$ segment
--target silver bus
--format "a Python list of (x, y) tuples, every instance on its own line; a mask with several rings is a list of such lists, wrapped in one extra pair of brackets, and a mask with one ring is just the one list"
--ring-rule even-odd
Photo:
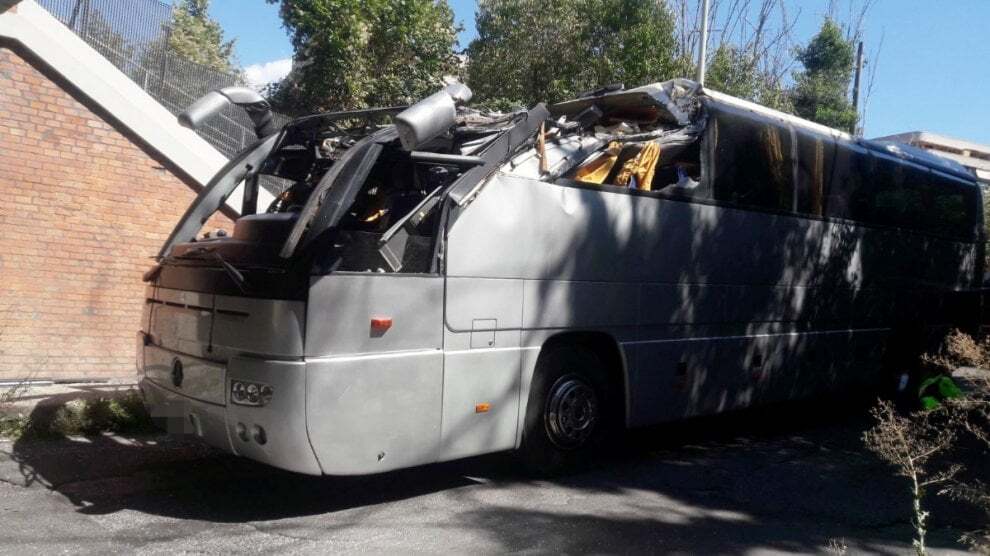
[[(929, 329), (969, 318), (970, 297), (982, 278), (982, 204), (975, 178), (961, 167), (905, 146), (867, 141), (677, 79), (628, 90), (602, 90), (552, 106), (495, 114), (467, 108), (470, 90), (455, 84), (409, 107), (322, 114), (297, 119), (276, 130), (264, 102), (243, 91), (212, 92), (181, 117), (191, 126), (233, 101), (249, 110), (262, 138), (231, 160), (204, 189), (175, 228), (150, 272), (137, 358), (145, 404), (171, 431), (192, 434), (223, 450), (281, 468), (314, 475), (364, 474), (514, 449), (540, 469), (553, 469), (590, 456), (616, 431), (882, 383), (892, 342), (912, 343)], [(214, 211), (227, 211), (235, 197), (241, 200), (232, 234), (200, 230)]]

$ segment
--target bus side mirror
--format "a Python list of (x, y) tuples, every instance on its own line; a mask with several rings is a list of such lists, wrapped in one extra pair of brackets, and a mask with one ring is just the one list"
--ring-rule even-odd
[(456, 107), (469, 101), (473, 95), (471, 91), (467, 86), (460, 83), (453, 83), (442, 90), (419, 101), (395, 116), (394, 123), (404, 150), (412, 151), (447, 131), (456, 121)]
[(211, 119), (219, 113), (230, 104), (230, 100), (218, 91), (213, 91), (201, 97), (179, 114), (178, 121), (181, 125), (190, 129), (197, 130), (207, 121)]
[(277, 132), (270, 104), (255, 91), (245, 87), (228, 87), (220, 90), (211, 92), (198, 99), (178, 116), (179, 123), (185, 127), (196, 130), (231, 104), (237, 105), (245, 110), (255, 126), (255, 133), (260, 139)]

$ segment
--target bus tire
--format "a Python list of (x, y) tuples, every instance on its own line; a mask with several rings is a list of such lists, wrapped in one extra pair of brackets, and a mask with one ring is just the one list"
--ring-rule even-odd
[(551, 475), (592, 461), (614, 426), (613, 398), (610, 394), (604, 368), (599, 357), (592, 351), (581, 346), (555, 348), (539, 356), (531, 386), (520, 451), (524, 463), (529, 470), (539, 475)]

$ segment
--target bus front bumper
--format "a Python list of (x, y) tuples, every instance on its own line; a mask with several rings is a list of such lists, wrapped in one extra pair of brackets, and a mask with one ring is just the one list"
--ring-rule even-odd
[[(222, 374), (223, 394), (218, 398), (215, 394), (207, 396), (194, 390), (195, 380), (184, 389), (184, 380), (177, 386), (149, 365), (149, 352), (160, 349), (149, 345), (145, 350), (145, 376), (139, 384), (146, 405), (153, 418), (170, 434), (196, 437), (221, 450), (287, 470), (314, 475), (322, 474), (307, 435), (305, 404), (306, 370), (304, 362), (262, 360), (236, 357), (230, 359), (226, 367), (216, 367), (216, 372)], [(239, 405), (230, 400), (231, 385), (233, 381), (267, 385), (274, 391), (271, 400), (263, 406)], [(203, 368), (203, 361), (169, 352), (167, 360), (182, 362), (186, 368)]]

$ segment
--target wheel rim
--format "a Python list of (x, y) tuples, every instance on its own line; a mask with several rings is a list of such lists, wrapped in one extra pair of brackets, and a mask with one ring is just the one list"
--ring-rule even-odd
[(546, 430), (551, 441), (557, 446), (564, 449), (575, 449), (584, 444), (593, 433), (599, 418), (599, 404), (594, 388), (578, 375), (568, 375), (558, 379), (550, 390), (546, 406), (545, 417)]

